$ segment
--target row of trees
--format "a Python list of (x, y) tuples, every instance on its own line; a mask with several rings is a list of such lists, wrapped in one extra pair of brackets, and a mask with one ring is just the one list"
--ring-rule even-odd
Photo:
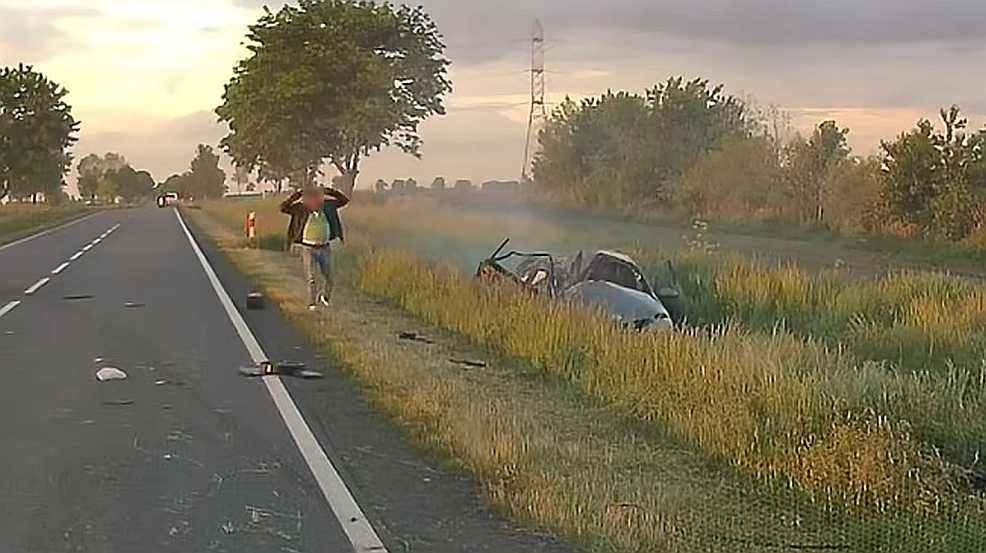
[(76, 141), (80, 123), (72, 117), (71, 108), (64, 100), (69, 91), (28, 66), (22, 64), (15, 67), (0, 68), (0, 199), (10, 196), (20, 199), (35, 198), (41, 194), (50, 199), (62, 197), (62, 188), (65, 184), (64, 177), (72, 162), (70, 148)]
[[(266, 8), (263, 16), (248, 30), (247, 41), (251, 55), (237, 65), (216, 113), (230, 130), (220, 146), (233, 159), (238, 176), (254, 173), (280, 190), (286, 180), (297, 187), (312, 183), (326, 162), (339, 172), (341, 188), (352, 191), (362, 159), (390, 145), (417, 157), (422, 143), (417, 127), (427, 118), (445, 113), (444, 98), (451, 90), (444, 41), (435, 23), (421, 7), (351, 0), (303, 0), (273, 12)], [(69, 149), (75, 141), (79, 125), (64, 100), (67, 91), (26, 65), (0, 70), (0, 199), (10, 194), (20, 197), (60, 191), (72, 160)], [(82, 195), (135, 199), (146, 192), (150, 180), (146, 172), (134, 170), (120, 155), (90, 156), (78, 165)], [(167, 187), (190, 196), (209, 197), (223, 194), (217, 155), (211, 148), (201, 147), (190, 171), (167, 179)]]
[(641, 95), (614, 91), (576, 103), (567, 99), (555, 112), (540, 136), (542, 149), (534, 163), (534, 188), (537, 193), (579, 205), (651, 212), (683, 212), (696, 217), (719, 219), (756, 219), (825, 227), (847, 232), (891, 231), (902, 234), (961, 240), (983, 224), (986, 213), (986, 130), (971, 133), (957, 106), (941, 112), (941, 131), (926, 119), (894, 140), (882, 142), (879, 155), (867, 158), (853, 156), (847, 142), (849, 131), (833, 121), (822, 121), (808, 137), (791, 132), (785, 116), (776, 109), (758, 109), (704, 80), (672, 78)]
[(195, 156), (191, 162), (188, 170), (180, 174), (173, 174), (164, 181), (159, 188), (159, 192), (174, 192), (186, 198), (194, 198), (201, 199), (222, 197), (227, 191), (225, 172), (219, 167), (220, 157), (210, 145), (200, 144), (197, 148)]
[(108, 202), (113, 202), (118, 197), (127, 202), (134, 202), (151, 197), (156, 182), (148, 171), (136, 171), (122, 155), (110, 152), (102, 156), (91, 154), (83, 158), (77, 166), (79, 192), (82, 197), (93, 199), (98, 198)]

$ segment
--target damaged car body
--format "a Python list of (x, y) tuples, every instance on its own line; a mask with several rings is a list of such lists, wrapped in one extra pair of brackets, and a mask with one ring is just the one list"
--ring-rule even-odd
[[(677, 297), (677, 291), (671, 287), (656, 293), (635, 261), (627, 255), (615, 251), (599, 250), (587, 257), (581, 252), (572, 257), (561, 257), (545, 252), (504, 251), (510, 240), (506, 238), (490, 256), (481, 262), (476, 276), (487, 282), (510, 281), (537, 295), (571, 302), (601, 311), (622, 326), (636, 330), (661, 332), (673, 330), (674, 324), (670, 313), (664, 302)], [(520, 259), (513, 271), (504, 266), (504, 262), (513, 259)]]

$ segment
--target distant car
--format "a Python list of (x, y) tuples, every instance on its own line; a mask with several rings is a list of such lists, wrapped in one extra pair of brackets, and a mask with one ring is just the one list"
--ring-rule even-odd
[[(640, 331), (666, 332), (674, 329), (673, 319), (664, 302), (676, 300), (680, 294), (673, 288), (664, 289), (656, 293), (634, 260), (622, 253), (602, 250), (594, 253), (587, 261), (582, 252), (573, 257), (563, 258), (544, 252), (512, 252), (502, 253), (509, 240), (505, 240), (491, 256), (481, 262), (476, 275), (486, 281), (509, 280), (538, 295), (572, 302), (601, 310), (622, 326)], [(522, 259), (514, 271), (507, 270), (501, 263), (511, 258)]]
[(176, 206), (179, 201), (179, 197), (177, 193), (171, 192), (158, 196), (157, 200), (157, 204), (159, 208), (165, 208), (171, 206)]

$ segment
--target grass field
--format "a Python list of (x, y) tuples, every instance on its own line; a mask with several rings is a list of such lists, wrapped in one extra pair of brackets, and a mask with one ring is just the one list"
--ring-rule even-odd
[[(497, 354), (526, 363), (539, 378), (566, 383), (610, 411), (670, 437), (714, 463), (723, 463), (771, 490), (785, 484), (831, 510), (851, 512), (875, 526), (886, 544), (936, 544), (935, 550), (966, 551), (957, 544), (986, 539), (977, 462), (986, 437), (982, 324), (984, 311), (981, 285), (940, 276), (917, 274), (854, 278), (732, 257), (711, 256), (694, 243), (680, 251), (659, 252), (641, 245), (641, 237), (597, 233), (592, 223), (563, 224), (520, 216), (469, 213), (416, 202), (384, 205), (357, 205), (345, 213), (352, 239), (346, 250), (358, 260), (351, 278), (357, 287)], [(576, 243), (629, 249), (655, 274), (666, 257), (674, 258), (687, 297), (688, 330), (672, 335), (642, 337), (621, 332), (588, 313), (499, 290), (479, 289), (463, 271), (496, 243), (505, 228), (522, 241), (559, 249)], [(207, 204), (206, 212), (231, 226), (239, 225), (247, 210), (259, 211), (262, 245), (276, 250), (283, 245), (282, 222), (272, 203)], [(910, 541), (903, 539), (901, 521), (919, 533)]]
[(73, 204), (54, 208), (44, 204), (9, 204), (0, 208), (0, 245), (11, 242), (34, 233), (74, 219), (85, 214), (87, 210), (85, 206)]

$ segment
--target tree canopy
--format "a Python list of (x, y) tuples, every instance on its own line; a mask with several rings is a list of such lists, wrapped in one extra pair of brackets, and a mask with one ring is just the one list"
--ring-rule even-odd
[(250, 56), (238, 64), (216, 113), (231, 129), (221, 146), (237, 165), (261, 169), (261, 176), (290, 177), (297, 186), (311, 182), (324, 162), (328, 162), (346, 178), (346, 188), (352, 190), (361, 160), (382, 147), (394, 146), (411, 155), (420, 156), (419, 124), (430, 116), (445, 114), (444, 97), (452, 88), (446, 75), (449, 62), (444, 55), (445, 45), (436, 25), (423, 8), (353, 0), (301, 0), (297, 6), (288, 5), (275, 12), (269, 10), (250, 28), (247, 39)]
[(108, 179), (108, 174), (116, 172), (129, 164), (126, 158), (118, 153), (108, 152), (102, 157), (96, 154), (90, 154), (81, 159), (77, 165), (78, 177), (78, 187), (81, 196), (91, 198), (100, 197), (113, 200), (118, 194), (117, 185), (115, 181)]
[(71, 164), (70, 147), (75, 143), (80, 124), (71, 114), (71, 108), (64, 100), (68, 91), (31, 67), (23, 64), (0, 69), (0, 199), (6, 196), (25, 197), (39, 193), (55, 196), (65, 184), (64, 177)]
[(227, 190), (226, 183), (226, 174), (219, 166), (219, 156), (212, 146), (201, 144), (196, 148), (196, 154), (189, 166), (189, 170), (183, 173), (171, 175), (159, 186), (163, 192), (173, 192), (189, 198), (215, 198), (222, 197)]
[(920, 120), (912, 130), (900, 135), (896, 140), (882, 143), (883, 159), (883, 185), (882, 197), (889, 215), (896, 223), (912, 226), (920, 235), (959, 239), (966, 237), (982, 218), (981, 208), (983, 196), (986, 191), (986, 129), (970, 134), (966, 132), (968, 121), (961, 117), (959, 107), (953, 106), (940, 112), (944, 132), (937, 130), (929, 120)]
[(597, 98), (589, 98), (577, 103), (568, 99), (555, 110), (551, 119), (539, 137), (541, 149), (534, 162), (534, 180), (537, 187), (554, 195), (566, 196), (580, 203), (595, 205), (624, 205), (630, 202), (666, 202), (671, 196), (673, 183), (706, 153), (716, 148), (730, 135), (751, 135), (754, 126), (741, 100), (724, 92), (722, 86), (710, 86), (707, 80), (676, 77), (654, 86), (643, 95), (626, 92), (609, 92)]
[(136, 171), (123, 155), (116, 153), (110, 152), (101, 157), (96, 154), (90, 154), (81, 159), (77, 165), (79, 190), (82, 197), (97, 198), (111, 202), (119, 197), (128, 202), (134, 202), (147, 197), (152, 193), (155, 181), (148, 171)]

